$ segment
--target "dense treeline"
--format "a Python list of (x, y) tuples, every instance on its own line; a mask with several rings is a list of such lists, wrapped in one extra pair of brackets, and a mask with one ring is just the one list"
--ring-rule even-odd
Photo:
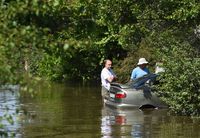
[(23, 78), (25, 72), (35, 77), (40, 77), (52, 80), (66, 80), (73, 79), (85, 81), (92, 80), (98, 80), (102, 65), (102, 61), (106, 58), (112, 59), (114, 63), (114, 69), (118, 75), (119, 81), (124, 82), (129, 81), (130, 72), (135, 66), (139, 57), (145, 57), (150, 63), (150, 67), (153, 72), (154, 66), (156, 61), (162, 61), (166, 71), (161, 75), (160, 79), (162, 85), (159, 86), (160, 94), (166, 96), (162, 98), (169, 104), (171, 109), (177, 113), (193, 115), (198, 115), (200, 112), (200, 82), (198, 78), (200, 77), (200, 61), (198, 60), (199, 54), (200, 28), (200, 2), (193, 0), (167, 0), (163, 1), (157, 0), (75, 0), (34, 0), (30, 1), (24, 0), (2, 0), (0, 7), (0, 28), (0, 70), (1, 84), (6, 83), (19, 83)]

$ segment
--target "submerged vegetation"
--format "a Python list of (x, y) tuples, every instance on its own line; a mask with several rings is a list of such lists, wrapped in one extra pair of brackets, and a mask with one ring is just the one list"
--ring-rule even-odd
[(119, 81), (124, 82), (128, 81), (130, 76), (131, 71), (135, 66), (139, 57), (144, 57), (150, 61), (150, 68), (153, 73), (155, 62), (162, 61), (166, 71), (163, 74), (160, 81), (163, 82), (159, 87), (160, 91), (165, 92), (163, 99), (169, 104), (171, 109), (177, 113), (188, 115), (200, 115), (200, 84), (198, 79), (200, 75), (199, 68), (200, 63), (199, 56), (200, 28), (200, 3), (194, 0), (190, 1), (184, 0), (179, 1), (175, 0), (168, 0), (164, 1), (154, 0), (100, 0), (34, 0), (30, 1), (24, 0), (2, 0), (0, 7), (0, 29), (0, 70), (1, 84), (23, 82), (25, 73), (34, 77), (38, 77), (56, 81), (62, 81), (74, 79), (82, 81), (99, 80), (99, 75), (102, 68), (102, 61), (106, 58), (112, 59), (114, 64), (114, 69), (118, 75)]

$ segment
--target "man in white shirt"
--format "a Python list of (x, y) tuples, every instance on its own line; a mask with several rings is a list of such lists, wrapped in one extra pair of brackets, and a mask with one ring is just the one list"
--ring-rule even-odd
[(108, 92), (110, 89), (110, 83), (114, 81), (116, 79), (116, 75), (115, 74), (111, 68), (112, 64), (112, 61), (108, 59), (104, 61), (104, 67), (101, 72), (101, 78), (102, 90), (101, 92), (103, 100), (106, 94), (108, 94)]

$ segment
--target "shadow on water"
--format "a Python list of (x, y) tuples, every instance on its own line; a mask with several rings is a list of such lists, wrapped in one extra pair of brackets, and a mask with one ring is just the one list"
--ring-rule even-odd
[[(5, 130), (10, 134), (15, 133), (14, 137), (23, 138), (96, 138), (161, 138), (187, 138), (200, 137), (199, 128), (200, 130), (200, 118), (192, 118), (181, 116), (173, 116), (169, 114), (167, 110), (148, 109), (144, 110), (135, 109), (123, 110), (113, 109), (102, 105), (100, 90), (101, 89), (99, 85), (84, 85), (52, 84), (50, 86), (46, 85), (38, 85), (36, 95), (33, 97), (26, 93), (21, 93), (21, 97), (18, 97), (17, 93), (7, 92), (0, 93), (0, 115), (3, 116), (6, 112), (13, 116), (13, 121), (11, 124), (6, 120), (1, 121), (5, 124)], [(9, 111), (6, 107), (9, 107)]]

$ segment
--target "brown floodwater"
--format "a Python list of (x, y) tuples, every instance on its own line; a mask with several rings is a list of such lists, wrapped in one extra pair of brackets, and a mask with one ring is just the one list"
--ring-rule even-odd
[(140, 110), (136, 109), (122, 110), (118, 110), (107, 107), (102, 104), (100, 91), (101, 91), (100, 85), (84, 85), (54, 84), (44, 84), (39, 86), (38, 84), (33, 97), (29, 94), (25, 93), (21, 93), (21, 97), (17, 92), (3, 91), (0, 92), (0, 116), (4, 118), (0, 122), (4, 125), (0, 127), (0, 137), (32, 138), (196, 138), (200, 137), (200, 119), (183, 116), (178, 116), (170, 115), (167, 109), (152, 109)]

